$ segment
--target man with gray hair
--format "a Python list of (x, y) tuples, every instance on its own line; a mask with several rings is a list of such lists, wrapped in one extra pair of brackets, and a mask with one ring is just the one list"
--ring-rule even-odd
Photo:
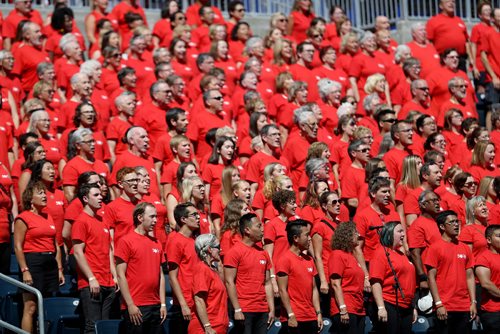
[(435, 219), (441, 210), (440, 203), (440, 197), (432, 190), (425, 190), (418, 196), (418, 202), (421, 214), (419, 216), (412, 224), (407, 233), (407, 240), (413, 262), (415, 266), (417, 276), (419, 283), (420, 289), (428, 289), (427, 277), (425, 268), (422, 259), (429, 246), (441, 239), (441, 235)]
[(67, 61), (61, 62), (56, 71), (57, 83), (59, 91), (62, 96), (66, 96), (66, 98), (71, 98), (72, 92), (70, 82), (72, 76), (80, 71), (80, 67), (82, 60), (82, 51), (79, 43), (74, 35), (70, 33), (63, 35), (60, 43), (60, 47)]
[(406, 44), (411, 50), (412, 57), (417, 58), (421, 63), (421, 77), (425, 78), (435, 69), (440, 68), (439, 54), (433, 44), (428, 41), (427, 37), (427, 33), (426, 28), (424, 23), (419, 22), (412, 24), (411, 29), (412, 41)]
[(343, 172), (343, 176), (341, 180), (342, 198), (346, 200), (346, 203), (350, 211), (350, 216), (353, 216), (358, 208), (360, 210), (371, 204), (368, 192), (368, 186), (366, 182), (365, 167), (368, 161), (371, 157), (370, 152), (370, 145), (366, 144), (363, 140), (358, 139), (351, 142), (349, 145), (347, 150), (352, 162), (350, 166)]
[(324, 78), (319, 80), (317, 85), (319, 94), (321, 100), (318, 101), (318, 104), (322, 111), (323, 117), (322, 124), (331, 134), (337, 126), (338, 122), (337, 110), (340, 105), (341, 94), (342, 88), (342, 84), (336, 81), (332, 80), (328, 78)]
[(202, 93), (201, 86), (200, 88), (200, 83), (203, 77), (208, 74), (211, 69), (214, 68), (214, 58), (208, 53), (202, 53), (197, 56), (196, 62), (199, 74), (191, 80), (188, 84), (187, 96), (189, 97), (191, 101), (195, 102)]
[(372, 93), (364, 97), (363, 102), (363, 109), (365, 112), (367, 114), (358, 121), (358, 126), (363, 126), (369, 128), (375, 136), (380, 133), (378, 127), (377, 122), (375, 119), (375, 112), (381, 104), (380, 96), (376, 93)]
[(406, 119), (406, 118), (410, 111), (414, 110), (430, 116), (432, 112), (430, 108), (430, 99), (429, 86), (426, 80), (422, 79), (418, 79), (412, 81), (410, 85), (410, 91), (413, 99), (404, 104), (402, 108), (398, 114), (398, 119), (401, 120)]
[(38, 11), (32, 8), (33, 2), (21, 0), (14, 0), (14, 9), (10, 11), (9, 15), (5, 19), (2, 25), (2, 35), (4, 39), (3, 44), (3, 48), (6, 50), (10, 50), (17, 33), (18, 26), (22, 20), (27, 20), (36, 24), (40, 27), (44, 25), (42, 17)]
[(132, 37), (130, 41), (130, 53), (127, 60), (125, 61), (125, 65), (134, 69), (136, 73), (137, 78), (137, 82), (136, 91), (139, 96), (147, 96), (150, 85), (155, 81), (154, 70), (154, 64), (151, 58), (146, 57), (144, 53), (147, 47), (145, 39), (142, 35), (138, 35)]
[(456, 109), (460, 110), (463, 114), (464, 119), (467, 118), (479, 118), (475, 105), (467, 103), (470, 98), (467, 97), (468, 87), (468, 82), (461, 77), (456, 76), (449, 80), (448, 85), (448, 89), (451, 95), (450, 99), (443, 103), (440, 108), (439, 113), (437, 116), (437, 122), (438, 126), (443, 127), (444, 125), (444, 117), (446, 113), (449, 109)]
[(111, 163), (114, 163), (118, 155), (119, 155), (127, 149), (126, 141), (121, 140), (124, 138), (126, 131), (134, 125), (131, 120), (135, 113), (136, 107), (135, 94), (127, 91), (119, 95), (114, 102), (115, 106), (118, 111), (118, 115), (111, 120), (107, 127), (106, 135), (111, 157)]
[[(22, 88), (25, 92), (27, 96), (37, 81), (38, 81), (37, 74), (37, 67), (40, 62), (50, 62), (48, 55), (43, 49), (41, 26), (35, 23), (30, 22), (23, 25), (22, 34), (23, 40), (16, 52), (16, 59), (12, 73), (20, 77)], [(20, 2), (19, 0), (16, 4)]]
[(14, 65), (14, 58), (11, 52), (7, 50), (0, 50), (0, 76), (2, 83), (3, 88), (9, 89), (17, 105), (20, 106), (21, 102), (22, 91), (22, 87), (19, 78), (12, 74), (12, 72)]
[(85, 74), (81, 73), (75, 73), (71, 78), (70, 83), (72, 88), (73, 94), (61, 108), (61, 111), (58, 123), (58, 132), (61, 132), (68, 128), (74, 127), (73, 120), (75, 113), (77, 107), (81, 102), (89, 100), (92, 92), (92, 88), (89, 77)]
[(308, 106), (302, 106), (294, 111), (294, 122), (300, 131), (295, 131), (290, 134), (283, 150), (283, 155), (288, 161), (290, 165), (290, 174), (293, 184), (297, 187), (304, 172), (304, 164), (306, 160), (308, 151), (310, 144), (317, 141), (317, 137), (319, 125), (317, 119), (314, 114)]

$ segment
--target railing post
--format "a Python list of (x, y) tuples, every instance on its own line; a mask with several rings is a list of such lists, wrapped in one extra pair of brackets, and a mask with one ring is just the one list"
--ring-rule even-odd
[(466, 20), (469, 22), (473, 21), (472, 20), (472, 14), (471, 5), (471, 1), (465, 1), (465, 3), (466, 9), (465, 7), (466, 13)]
[(355, 26), (361, 27), (362, 26), (361, 13), (361, 1), (365, 1), (363, 0), (354, 0), (354, 10)]
[(401, 17), (404, 20), (408, 20), (408, 5), (406, 0), (400, 0), (399, 3), (400, 3)]

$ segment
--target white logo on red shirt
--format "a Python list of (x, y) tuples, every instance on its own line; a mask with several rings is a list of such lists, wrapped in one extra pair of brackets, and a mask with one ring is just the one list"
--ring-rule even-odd
[(346, 78), (344, 77), (339, 77), (339, 80), (344, 81), (346, 81)]
[(465, 254), (457, 254), (457, 258), (460, 259), (467, 259), (467, 255)]
[(152, 71), (154, 70), (150, 67), (144, 67), (144, 70), (147, 71)]
[(386, 67), (382, 64), (378, 64), (378, 67), (383, 68), (384, 68)]
[(234, 67), (230, 66), (228, 66), (227, 69), (231, 71), (234, 71), (236, 69)]
[(466, 26), (462, 25), (464, 24), (458, 23), (458, 25), (460, 28), (464, 28)]
[(154, 204), (160, 205), (162, 203), (159, 201), (154, 201)]
[(64, 204), (64, 202), (62, 201), (57, 201), (54, 203), (58, 206), (63, 206)]
[(19, 88), (15, 87), (12, 88), (13, 91), (18, 92), (19, 90)]
[(54, 225), (50, 225), (49, 227), (54, 230), (56, 229)]
[(58, 152), (59, 151), (58, 148), (51, 147), (50, 149), (53, 151)]
[(156, 170), (153, 168), (151, 168), (151, 171), (155, 174), (156, 174)]
[(101, 145), (104, 143), (102, 141), (98, 140), (96, 142), (97, 145)]
[(106, 177), (107, 175), (108, 174), (104, 172), (99, 174), (102, 175), (100, 176)]
[(4, 127), (0, 127), (0, 131), (6, 131), (6, 128)]
[(160, 253), (160, 250), (156, 248), (153, 248), (152, 250), (154, 254), (156, 254)]
[(0, 176), (4, 179), (9, 179), (9, 175), (5, 174), (4, 174)]
[(101, 97), (103, 100), (107, 100), (108, 98), (109, 97), (105, 95), (101, 95)]
[(109, 230), (105, 228), (103, 229), (105, 233), (109, 234)]
[(313, 272), (313, 268), (312, 267), (308, 267), (307, 270), (308, 272), (312, 273)]
[(262, 265), (264, 265), (268, 262), (265, 260), (261, 260), (258, 262)]

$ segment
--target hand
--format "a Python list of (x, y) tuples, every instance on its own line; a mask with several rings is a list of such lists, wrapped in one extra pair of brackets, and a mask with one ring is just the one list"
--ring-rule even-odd
[(268, 317), (267, 324), (268, 324), (267, 329), (269, 329), (273, 324), (275, 320), (275, 316), (274, 315), (275, 311), (273, 310), (272, 310), (268, 313)]
[(379, 321), (383, 322), (387, 322), (388, 318), (387, 314), (387, 310), (384, 308), (378, 310), (378, 317)]
[(413, 324), (417, 321), (418, 317), (418, 313), (416, 309), (413, 309), (413, 313), (412, 324)]
[(272, 278), (271, 280), (273, 292), (274, 293), (274, 297), (278, 298), (279, 296), (280, 298), (278, 285), (276, 279), (277, 278)]
[(245, 320), (245, 316), (244, 316), (243, 312), (239, 311), (241, 312), (235, 312), (234, 315), (234, 320), (237, 321), (243, 321)]
[(94, 280), (90, 280), (89, 283), (90, 293), (93, 298), (97, 298), (99, 296), (100, 290), (100, 286), (98, 281), (96, 280), (98, 279), (92, 279)]
[(323, 327), (323, 320), (322, 315), (321, 313), (317, 315), (317, 321), (318, 329), (318, 333), (320, 333), (322, 331)]
[(161, 322), (162, 324), (165, 320), (167, 316), (167, 310), (166, 306), (161, 306), (160, 309), (160, 314)]
[(184, 320), (189, 321), (191, 320), (191, 312), (190, 308), (186, 305), (181, 306), (181, 310), (183, 317)]
[(349, 315), (347, 312), (343, 314), (340, 314), (340, 320), (342, 324), (347, 325), (349, 324)]
[(22, 275), (23, 277), (23, 283), (24, 283), (31, 286), (32, 284), (33, 286), (33, 282), (32, 277), (29, 271), (25, 271), (25, 273), (24, 271)]
[(369, 277), (365, 277), (364, 282), (364, 291), (368, 293), (371, 293), (371, 285), (369, 279)]
[(114, 286), (115, 288), (115, 292), (121, 291), (120, 290), (120, 289), (117, 278), (113, 277)]
[(478, 80), (480, 76), (480, 73), (476, 66), (473, 66), (473, 75), (476, 80)]
[(290, 327), (294, 328), (298, 327), (298, 323), (296, 318), (294, 314), (293, 316), (289, 317), (288, 320), (288, 327)]
[(470, 310), (470, 319), (472, 320), (476, 318), (477, 314), (477, 304), (475, 303), (471, 303)]
[(323, 294), (328, 294), (329, 288), (328, 283), (325, 281), (321, 281), (320, 286), (320, 292)]
[(65, 284), (65, 279), (64, 275), (62, 271), (58, 271), (58, 273), (59, 285), (61, 286)]
[(205, 334), (217, 334), (217, 332), (211, 327), (207, 327), (209, 328), (205, 328)]
[(500, 89), (500, 78), (496, 77), (492, 79), (492, 82), (494, 86), (494, 88), (499, 89)]
[(128, 311), (131, 322), (135, 325), (138, 326), (142, 323), (142, 314), (140, 310), (136, 305), (133, 304), (128, 307)]
[(445, 307), (444, 306), (440, 306), (442, 307), (437, 308), (436, 313), (439, 320), (447, 320), (447, 311)]

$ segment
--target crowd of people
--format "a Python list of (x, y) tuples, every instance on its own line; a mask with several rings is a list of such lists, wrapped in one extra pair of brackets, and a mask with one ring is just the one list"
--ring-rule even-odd
[[(54, 9), (45, 20), (29, 0), (13, 0), (13, 8), (1, 22), (0, 79), (0, 272), (9, 274), (11, 248), (15, 251), (21, 281), (38, 289), (47, 297), (56, 293), (68, 274), (76, 277), (85, 333), (93, 333), (96, 320), (123, 318), (126, 333), (160, 333), (167, 318), (171, 333), (226, 333), (231, 318), (237, 333), (265, 333), (279, 317), (283, 333), (317, 333), (323, 328), (323, 318), (332, 319), (331, 333), (365, 333), (365, 316), (369, 316), (377, 333), (409, 333), (418, 314), (428, 316), (436, 333), (469, 333), (475, 320), (488, 333), (499, 333), (500, 324), (500, 9), (480, 0), (476, 10), (480, 20), (469, 33), (463, 20), (455, 14), (455, 0), (439, 0), (440, 12), (425, 22), (411, 25), (411, 42), (398, 44), (391, 36), (391, 23), (386, 16), (377, 16), (372, 32), (355, 30), (342, 7), (332, 6), (328, 21), (314, 14), (311, 0), (295, 0), (290, 14), (272, 14), (268, 34), (256, 37), (245, 17), (245, 4), (240, 0), (229, 1), (226, 16), (206, 0), (196, 0), (184, 10), (176, 0), (167, 1), (157, 21), (148, 23), (143, 8), (134, 0), (122, 0), (108, 12), (108, 0), (94, 0), (81, 32), (66, 0), (54, 0)], [(36, 296), (24, 292), (21, 327), (28, 332), (35, 331)], [(172, 288), (173, 306), (166, 305), (166, 279)]]

